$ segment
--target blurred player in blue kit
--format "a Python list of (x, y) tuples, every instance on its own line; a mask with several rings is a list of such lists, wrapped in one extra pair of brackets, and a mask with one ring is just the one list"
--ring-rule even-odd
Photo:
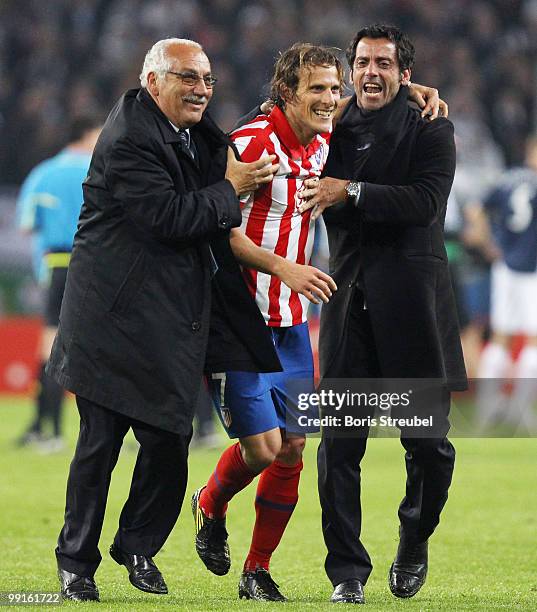
[[(56, 155), (38, 164), (30, 173), (22, 185), (17, 204), (19, 226), (24, 232), (33, 233), (33, 258), (35, 275), (44, 288), (45, 292), (43, 317), (45, 326), (40, 346), (38, 382), (35, 417), (25, 433), (17, 440), (20, 446), (36, 442), (43, 451), (53, 452), (63, 447), (61, 435), (61, 412), (63, 388), (44, 372), (57, 328), (71, 250), (83, 199), (82, 192), (82, 183), (86, 177), (92, 153), (101, 129), (102, 121), (97, 115), (86, 113), (73, 118), (69, 132), (67, 146)], [(52, 428), (52, 438), (44, 437), (43, 426), (46, 421), (50, 421)]]
[[(537, 136), (527, 139), (525, 167), (517, 167), (506, 172), (484, 203), (484, 211), (489, 217), (493, 238), (501, 254), (492, 266), (491, 291), (491, 321), (492, 337), (482, 354), (478, 376), (484, 380), (480, 381), (478, 405), (478, 417), (481, 427), (485, 428), (499, 420), (508, 420), (522, 429), (532, 431), (537, 430), (537, 417), (533, 411), (532, 405), (537, 395), (537, 148)], [(526, 335), (526, 342), (515, 364), (511, 360), (511, 344), (513, 337), (518, 334)], [(510, 401), (502, 392), (504, 379), (512, 374), (515, 379)]]

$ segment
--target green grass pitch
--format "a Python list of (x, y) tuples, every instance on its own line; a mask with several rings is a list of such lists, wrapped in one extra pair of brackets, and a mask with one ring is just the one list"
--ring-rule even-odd
[[(364, 541), (372, 557), (375, 569), (366, 588), (367, 610), (435, 611), (440, 610), (537, 610), (537, 439), (454, 439), (458, 453), (454, 481), (440, 527), (431, 540), (429, 575), (426, 585), (412, 601), (392, 598), (387, 586), (387, 572), (397, 546), (397, 506), (404, 490), (403, 451), (396, 439), (372, 439), (363, 466)], [(194, 489), (205, 482), (219, 456), (218, 450), (191, 450), (190, 475), (184, 507), (175, 529), (157, 560), (171, 591), (169, 596), (154, 596), (137, 591), (129, 584), (125, 569), (114, 564), (106, 551), (112, 540), (122, 503), (126, 498), (136, 453), (133, 440), (124, 447), (113, 477), (101, 543), (103, 561), (95, 577), (101, 593), (100, 610), (261, 610), (333, 610), (333, 604), (327, 603), (332, 589), (323, 571), (324, 549), (320, 528), (320, 511), (316, 489), (315, 454), (318, 440), (308, 440), (298, 506), (271, 565), (271, 573), (291, 602), (284, 604), (261, 604), (237, 600), (237, 582), (250, 539), (254, 515), (253, 509), (254, 485), (241, 493), (231, 502), (228, 519), (233, 567), (228, 575), (220, 578), (209, 574), (195, 554), (189, 500)], [(29, 421), (31, 406), (28, 400), (0, 398), (0, 591), (57, 591), (53, 549), (62, 520), (66, 477), (77, 431), (77, 413), (71, 400), (65, 411), (65, 426), (70, 438), (67, 451), (46, 457), (31, 449), (14, 449), (13, 441)], [(85, 605), (70, 603), (66, 607)]]

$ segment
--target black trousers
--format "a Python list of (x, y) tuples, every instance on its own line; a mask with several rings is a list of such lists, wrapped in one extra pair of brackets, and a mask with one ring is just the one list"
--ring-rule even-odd
[(188, 447), (191, 435), (183, 436), (165, 431), (104, 408), (77, 395), (76, 399), (80, 417), (80, 432), (67, 483), (65, 522), (59, 537), (56, 554), (60, 568), (84, 576), (93, 576), (102, 558), (98, 548), (112, 472), (116, 464), (124, 437), (131, 427), (140, 446), (131, 484), (129, 496), (122, 510), (114, 543), (125, 552), (152, 557), (160, 550), (172, 530), (179, 515), (186, 490)]
[[(328, 551), (325, 564), (327, 575), (334, 586), (348, 579), (358, 579), (365, 584), (372, 570), (371, 559), (360, 539), (362, 517), (360, 496), (361, 492), (360, 463), (365, 453), (369, 428), (365, 427), (360, 436), (349, 438), (335, 437), (324, 432), (318, 450), (318, 484), (322, 515), (323, 536)], [(408, 433), (401, 429), (401, 443), (406, 450), (405, 458), (407, 475), (406, 494), (399, 507), (399, 518), (402, 532), (406, 537), (421, 541), (426, 540), (438, 525), (441, 511), (446, 502), (454, 468), (455, 450), (446, 437), (449, 427), (450, 392), (444, 390), (440, 409), (434, 411), (443, 415), (442, 438), (424, 438), (408, 437)], [(357, 294), (350, 315), (346, 346), (341, 353), (341, 358), (326, 378), (378, 378), (381, 374), (368, 311), (363, 309), (363, 296)]]

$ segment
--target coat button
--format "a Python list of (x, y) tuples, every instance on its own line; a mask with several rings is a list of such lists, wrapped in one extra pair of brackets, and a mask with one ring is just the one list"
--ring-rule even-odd
[(191, 325), (191, 329), (196, 332), (200, 330), (201, 328), (201, 323), (198, 321), (193, 321)]
[(223, 216), (222, 218), (221, 216), (219, 223), (220, 227), (225, 228), (226, 228), (230, 225), (230, 221), (229, 217), (225, 216)]

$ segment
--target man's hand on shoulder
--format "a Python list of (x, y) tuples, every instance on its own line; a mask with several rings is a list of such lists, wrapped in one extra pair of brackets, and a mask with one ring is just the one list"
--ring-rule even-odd
[(231, 147), (228, 147), (227, 166), (225, 178), (231, 182), (235, 191), (238, 196), (255, 191), (258, 187), (271, 182), (279, 168), (279, 164), (274, 164), (276, 157), (275, 155), (267, 155), (254, 162), (246, 163), (237, 160)]
[(260, 105), (260, 109), (263, 114), (268, 115), (270, 114), (275, 105), (274, 101), (270, 99), (267, 100), (266, 100)]
[(421, 110), (421, 118), (427, 118), (431, 121), (440, 116), (447, 118), (449, 111), (447, 103), (439, 97), (438, 89), (414, 83), (408, 83), (409, 93), (409, 98), (417, 104)]

